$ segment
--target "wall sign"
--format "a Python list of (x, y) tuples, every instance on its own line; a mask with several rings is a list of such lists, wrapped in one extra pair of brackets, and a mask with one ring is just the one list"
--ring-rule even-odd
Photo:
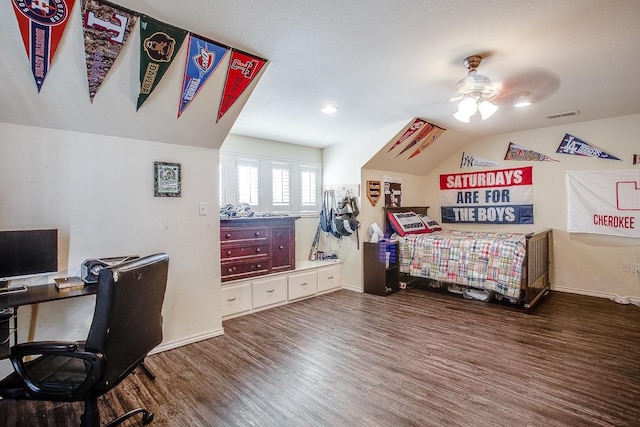
[(157, 197), (181, 197), (181, 165), (178, 163), (154, 162), (154, 195)]
[(442, 223), (508, 224), (533, 224), (533, 191), (532, 166), (520, 168), (502, 169), (476, 172), (449, 174), (440, 175), (440, 189), (439, 193)]
[(369, 180), (366, 183), (366, 194), (368, 199), (372, 205), (372, 206), (376, 206), (381, 194), (381, 181)]

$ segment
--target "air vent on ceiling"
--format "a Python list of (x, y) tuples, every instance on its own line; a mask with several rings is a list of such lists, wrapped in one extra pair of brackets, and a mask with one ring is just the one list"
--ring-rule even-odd
[(547, 119), (554, 119), (564, 117), (573, 116), (581, 113), (580, 112), (579, 110), (575, 110), (575, 111), (564, 112), (562, 113), (558, 113), (546, 116)]

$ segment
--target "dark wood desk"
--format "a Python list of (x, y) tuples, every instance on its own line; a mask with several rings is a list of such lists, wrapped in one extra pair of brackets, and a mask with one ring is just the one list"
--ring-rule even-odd
[[(97, 284), (92, 284), (81, 287), (58, 290), (55, 284), (29, 286), (27, 291), (14, 293), (6, 294), (0, 296), (0, 314), (5, 310), (12, 309), (13, 313), (11, 317), (0, 321), (0, 359), (8, 358), (10, 348), (10, 338), (12, 334), (16, 344), (17, 340), (17, 311), (20, 306), (37, 304), (45, 302), (96, 294), (97, 290)], [(11, 334), (10, 323), (12, 319), (13, 329)], [(10, 311), (5, 312), (10, 314)]]

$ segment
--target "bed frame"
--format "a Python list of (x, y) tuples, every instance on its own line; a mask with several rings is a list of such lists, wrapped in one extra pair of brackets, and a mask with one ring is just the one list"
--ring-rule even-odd
[[(529, 314), (541, 299), (550, 292), (549, 274), (550, 258), (550, 250), (552, 243), (552, 229), (549, 228), (535, 232), (526, 235), (526, 253), (524, 264), (521, 288), (523, 291), (522, 303), (525, 313)], [(384, 234), (386, 238), (394, 232), (388, 220), (388, 213), (406, 212), (412, 211), (420, 215), (427, 215), (428, 206), (422, 206), (418, 207), (384, 207)]]

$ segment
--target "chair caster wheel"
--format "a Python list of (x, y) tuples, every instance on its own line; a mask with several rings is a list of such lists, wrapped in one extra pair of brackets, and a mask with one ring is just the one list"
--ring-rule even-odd
[(144, 425), (148, 424), (152, 422), (154, 418), (154, 414), (152, 412), (148, 412), (144, 414), (143, 413), (142, 421)]

